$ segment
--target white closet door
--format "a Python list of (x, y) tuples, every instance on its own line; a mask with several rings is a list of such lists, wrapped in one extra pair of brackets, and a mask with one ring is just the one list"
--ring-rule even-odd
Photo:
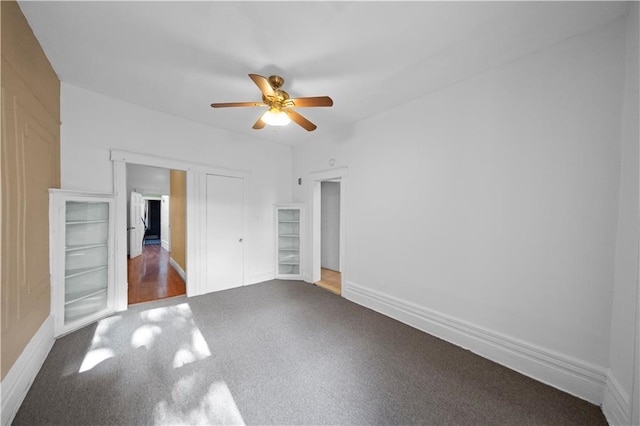
[(129, 248), (129, 254), (131, 259), (142, 254), (142, 248), (145, 228), (143, 220), (143, 217), (145, 213), (145, 202), (143, 199), (141, 194), (134, 191), (132, 191), (130, 201), (130, 217), (129, 240), (130, 247)]
[(218, 291), (241, 286), (243, 285), (243, 212), (244, 198), (243, 190), (244, 182), (242, 178), (237, 178), (213, 175), (207, 175), (207, 267), (206, 292)]

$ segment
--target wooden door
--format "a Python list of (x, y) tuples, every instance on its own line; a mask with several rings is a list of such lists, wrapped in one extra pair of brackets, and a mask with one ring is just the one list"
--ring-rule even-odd
[(206, 292), (217, 291), (242, 286), (244, 277), (243, 250), (244, 206), (244, 180), (240, 178), (212, 175), (207, 175), (207, 206), (206, 210), (207, 220), (207, 249), (206, 254), (207, 267)]
[(136, 257), (142, 254), (142, 246), (145, 228), (144, 225), (143, 218), (145, 211), (144, 207), (145, 203), (141, 194), (134, 191), (132, 191), (130, 201), (130, 216), (129, 239), (129, 244), (130, 258)]

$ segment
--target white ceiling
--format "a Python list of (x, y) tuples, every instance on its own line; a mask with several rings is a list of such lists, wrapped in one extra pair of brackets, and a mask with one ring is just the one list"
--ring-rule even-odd
[[(97, 2), (19, 1), (20, 6), (61, 81), (176, 116), (280, 143), (293, 144), (324, 135), (339, 137), (358, 121), (562, 40), (585, 32), (625, 14), (629, 5), (621, 2), (218, 2)], [(329, 95), (334, 99), (334, 107), (297, 109), (319, 127), (315, 132), (308, 132), (293, 124), (284, 128), (250, 129), (264, 108), (211, 109), (211, 102), (260, 101), (259, 90), (248, 77), (248, 73), (279, 74), (285, 78), (284, 88), (293, 97)]]

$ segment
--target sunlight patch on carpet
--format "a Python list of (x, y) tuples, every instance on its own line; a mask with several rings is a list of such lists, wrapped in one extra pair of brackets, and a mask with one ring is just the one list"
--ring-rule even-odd
[(79, 374), (90, 370), (107, 359), (111, 358), (115, 356), (113, 350), (109, 347), (110, 343), (108, 335), (113, 326), (119, 322), (122, 318), (119, 316), (112, 316), (98, 321), (91, 345), (84, 358), (79, 370)]
[(181, 378), (173, 387), (170, 401), (162, 401), (156, 405), (154, 415), (154, 425), (241, 425), (245, 424), (227, 384), (223, 381), (214, 382), (209, 388), (207, 393), (199, 399), (193, 394), (194, 385), (197, 381), (195, 375)]
[[(178, 305), (149, 309), (139, 313), (139, 323), (133, 328), (125, 331), (120, 323), (121, 316), (114, 316), (98, 321), (89, 349), (85, 355), (78, 372), (82, 373), (91, 370), (109, 358), (114, 358), (122, 354), (114, 349), (120, 336), (128, 336), (129, 344), (132, 349), (138, 349), (143, 348), (149, 351), (164, 350), (169, 350), (168, 362), (170, 367), (179, 368), (191, 363), (203, 360), (211, 356), (211, 351), (201, 331), (194, 321), (192, 310), (186, 302)], [(74, 371), (78, 368), (76, 364)]]
[(190, 363), (201, 360), (211, 356), (210, 350), (200, 330), (195, 323), (193, 319), (193, 314), (190, 307), (186, 302), (178, 305), (158, 308), (147, 310), (140, 313), (140, 318), (146, 323), (136, 329), (132, 336), (131, 346), (135, 348), (143, 346), (150, 349), (154, 341), (162, 332), (162, 327), (169, 323), (172, 328), (177, 328), (181, 330), (181, 334), (185, 340), (179, 343), (174, 355), (172, 364), (173, 368), (178, 368)]
[(151, 347), (156, 337), (162, 333), (162, 329), (156, 325), (142, 325), (135, 330), (131, 338), (131, 347), (134, 348), (145, 347), (148, 349)]

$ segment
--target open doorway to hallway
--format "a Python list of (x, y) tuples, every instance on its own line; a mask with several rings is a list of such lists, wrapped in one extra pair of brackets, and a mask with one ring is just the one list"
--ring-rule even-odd
[(320, 235), (321, 269), (320, 280), (315, 283), (317, 285), (339, 295), (341, 294), (340, 237), (340, 180), (324, 181), (320, 182), (320, 205), (321, 203)]
[(184, 171), (133, 164), (127, 164), (127, 191), (129, 195), (127, 208), (129, 249), (127, 265), (128, 305), (182, 295), (186, 294), (185, 275), (186, 264), (185, 251), (186, 176)]
[[(310, 178), (311, 232), (310, 244), (311, 254), (310, 264), (311, 268), (307, 276), (309, 281), (321, 287), (327, 280), (322, 277), (323, 270), (327, 279), (335, 281), (339, 280), (339, 294), (342, 295), (349, 291), (349, 285), (345, 246), (346, 242), (346, 222), (345, 218), (348, 169), (344, 166), (311, 173)], [(337, 267), (334, 259), (332, 264), (327, 263), (326, 252), (335, 254), (337, 258)], [(322, 254), (323, 248), (323, 233), (325, 240), (325, 263), (323, 264)], [(322, 229), (324, 220), (331, 223), (324, 223), (324, 232)], [(335, 241), (329, 244), (327, 239)], [(330, 187), (332, 183), (337, 185)], [(329, 271), (337, 272), (333, 274)], [(332, 232), (328, 232), (330, 228)]]

